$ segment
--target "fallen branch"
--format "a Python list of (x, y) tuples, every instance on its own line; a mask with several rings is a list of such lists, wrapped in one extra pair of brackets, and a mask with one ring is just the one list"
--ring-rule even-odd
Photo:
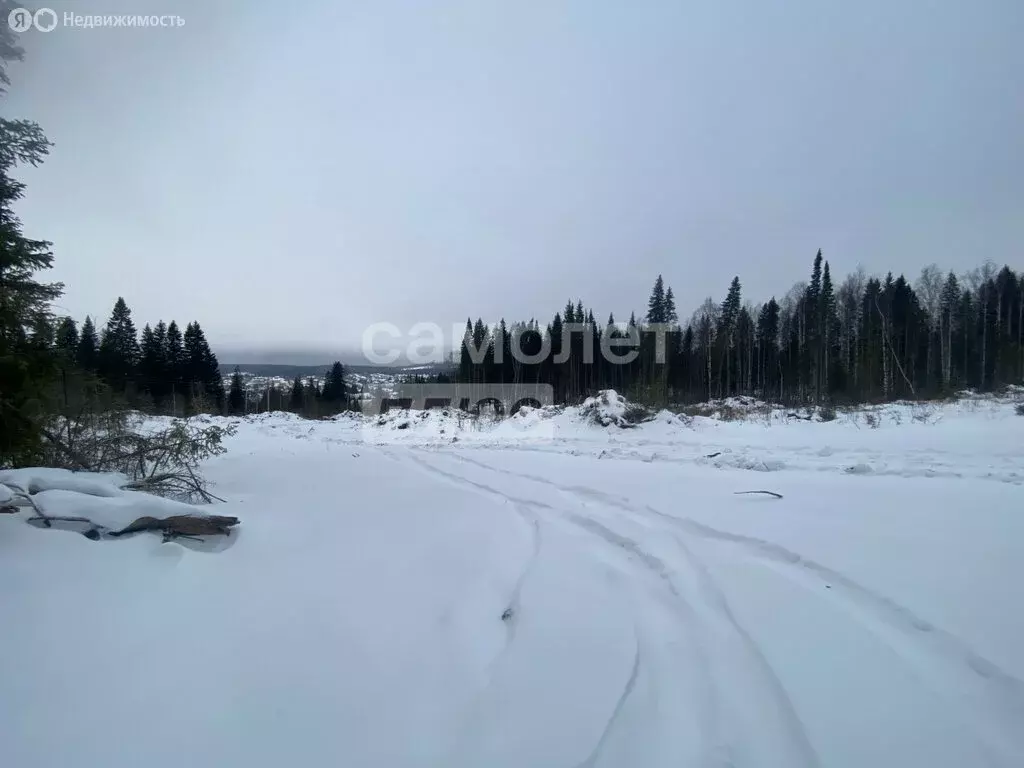
[[(87, 459), (64, 443), (62, 439), (52, 432), (44, 428), (39, 431), (51, 444), (57, 450), (69, 459), (74, 470), (87, 470), (91, 469), (91, 464)], [(70, 420), (68, 429), (70, 429)]]
[(36, 516), (28, 518), (25, 522), (31, 522), (39, 520), (54, 522), (77, 522), (86, 523), (98, 527), (91, 519), (83, 517), (69, 516), (53, 516), (45, 518)]
[(188, 472), (196, 490), (207, 503), (211, 503), (213, 499), (223, 502), (226, 500), (213, 494), (208, 490), (201, 479), (197, 477), (191, 466), (186, 465), (186, 469)]
[(133, 490), (147, 492), (166, 496), (175, 495), (191, 498), (198, 496), (208, 503), (214, 500), (223, 501), (225, 500), (211, 493), (205, 488), (201, 479), (196, 476), (190, 467), (185, 467), (183, 471), (162, 473), (139, 479), (122, 486), (126, 490)]
[(775, 492), (764, 490), (751, 490), (747, 491), (734, 492), (735, 495), (752, 494), (763, 494), (771, 496), (778, 499), (782, 499), (784, 497), (782, 495)]

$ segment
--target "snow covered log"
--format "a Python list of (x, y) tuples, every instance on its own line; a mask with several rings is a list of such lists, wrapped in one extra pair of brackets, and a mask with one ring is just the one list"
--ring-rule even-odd
[(0, 471), (0, 506), (9, 512), (22, 515), (27, 523), (82, 533), (92, 539), (113, 538), (132, 533), (150, 531), (161, 533), (167, 539), (183, 537), (192, 538), (215, 535), (227, 535), (239, 522), (238, 517), (209, 514), (199, 507), (137, 490), (126, 476), (116, 473), (73, 472), (65, 469), (43, 468), (26, 468), (15, 470)]

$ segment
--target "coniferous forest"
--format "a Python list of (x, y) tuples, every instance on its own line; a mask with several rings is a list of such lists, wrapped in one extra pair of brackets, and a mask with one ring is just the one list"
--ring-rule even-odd
[[(784, 297), (755, 304), (745, 300), (740, 276), (733, 278), (722, 301), (709, 298), (688, 318), (679, 318), (672, 289), (658, 275), (650, 295), (645, 317), (620, 324), (611, 314), (604, 324), (580, 301), (570, 302), (544, 326), (534, 320), (488, 327), (482, 320), (467, 321), (455, 378), (463, 382), (551, 384), (557, 402), (573, 402), (600, 389), (614, 388), (648, 404), (685, 404), (742, 394), (785, 404), (873, 402), (901, 398), (936, 398), (968, 388), (986, 392), (1024, 381), (1024, 274), (989, 263), (960, 276), (929, 265), (913, 283), (903, 275), (867, 276), (861, 269), (836, 282), (820, 249), (810, 264), (809, 281), (796, 284)], [(620, 357), (631, 348), (636, 352), (630, 362), (611, 362), (601, 351), (603, 342)], [(551, 354), (538, 355), (547, 346)]]
[[(240, 370), (236, 369), (226, 392), (217, 357), (212, 351), (198, 322), (188, 322), (183, 333), (175, 321), (146, 324), (139, 334), (125, 300), (119, 296), (104, 327), (98, 331), (93, 319), (87, 316), (80, 326), (70, 317), (55, 319), (44, 315), (38, 318), (28, 340), (41, 352), (53, 352), (60, 381), (85, 379), (101, 383), (106, 393), (127, 405), (153, 413), (179, 416), (203, 413), (223, 413), (231, 415), (270, 411), (291, 411), (310, 417), (331, 415), (347, 408), (350, 402), (343, 364), (336, 362), (325, 373), (322, 385), (314, 379), (294, 381), (290, 390), (272, 387), (255, 396), (246, 391)], [(58, 393), (58, 400), (67, 398), (64, 391)]]
[(134, 405), (158, 412), (176, 415), (204, 412), (221, 412), (225, 404), (225, 394), (218, 363), (198, 322), (188, 322), (183, 333), (175, 321), (146, 324), (139, 335), (125, 300), (119, 296), (104, 327), (98, 331), (92, 318), (87, 316), (80, 327), (71, 317), (64, 317), (54, 322), (44, 318), (38, 320), (34, 336), (40, 349), (52, 348), (56, 353), (62, 378), (71, 372), (94, 376), (104, 383), (111, 393)]

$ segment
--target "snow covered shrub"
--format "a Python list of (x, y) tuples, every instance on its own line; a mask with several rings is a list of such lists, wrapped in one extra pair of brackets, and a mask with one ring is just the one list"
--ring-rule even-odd
[(623, 421), (630, 424), (637, 424), (647, 422), (653, 420), (654, 416), (653, 412), (646, 407), (635, 404), (630, 404), (625, 410), (622, 415)]
[(223, 440), (235, 432), (235, 426), (221, 426), (190, 419), (149, 419), (136, 412), (120, 409), (103, 410), (86, 408), (73, 416), (54, 417), (42, 430), (44, 441), (42, 465), (79, 471), (120, 473), (128, 478), (130, 488), (186, 501), (211, 501), (214, 497), (208, 491), (199, 471), (199, 465), (208, 458), (224, 453)]
[(1020, 402), (1015, 407), (1015, 413), (1020, 416), (1024, 416), (1024, 402)]
[(593, 397), (588, 397), (579, 408), (580, 417), (585, 421), (602, 427), (634, 428), (637, 424), (652, 420), (655, 416), (650, 410), (640, 405), (630, 402), (623, 396), (613, 390), (606, 390)]
[(864, 414), (864, 418), (867, 425), (872, 429), (877, 429), (880, 425), (880, 421), (879, 416), (875, 413), (870, 412)]
[(911, 417), (913, 422), (926, 424), (930, 423), (935, 413), (935, 407), (926, 403), (914, 403), (911, 408)]
[(819, 412), (819, 420), (823, 422), (829, 422), (834, 421), (837, 417), (836, 408), (831, 404), (827, 404), (820, 407)]
[(746, 414), (732, 403), (727, 401), (722, 403), (715, 413), (715, 418), (721, 421), (732, 422), (743, 420)]

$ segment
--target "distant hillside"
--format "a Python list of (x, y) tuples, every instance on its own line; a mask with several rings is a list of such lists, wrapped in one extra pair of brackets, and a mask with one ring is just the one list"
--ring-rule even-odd
[[(242, 371), (256, 376), (267, 377), (278, 377), (284, 379), (293, 379), (297, 376), (304, 378), (311, 376), (322, 377), (331, 366), (330, 362), (320, 365), (296, 365), (253, 363), (222, 363), (220, 367), (221, 373), (228, 377), (237, 366)], [(368, 375), (372, 374), (391, 375), (433, 375), (450, 370), (450, 366), (442, 363), (422, 366), (400, 367), (364, 365), (344, 365), (347, 373)]]

